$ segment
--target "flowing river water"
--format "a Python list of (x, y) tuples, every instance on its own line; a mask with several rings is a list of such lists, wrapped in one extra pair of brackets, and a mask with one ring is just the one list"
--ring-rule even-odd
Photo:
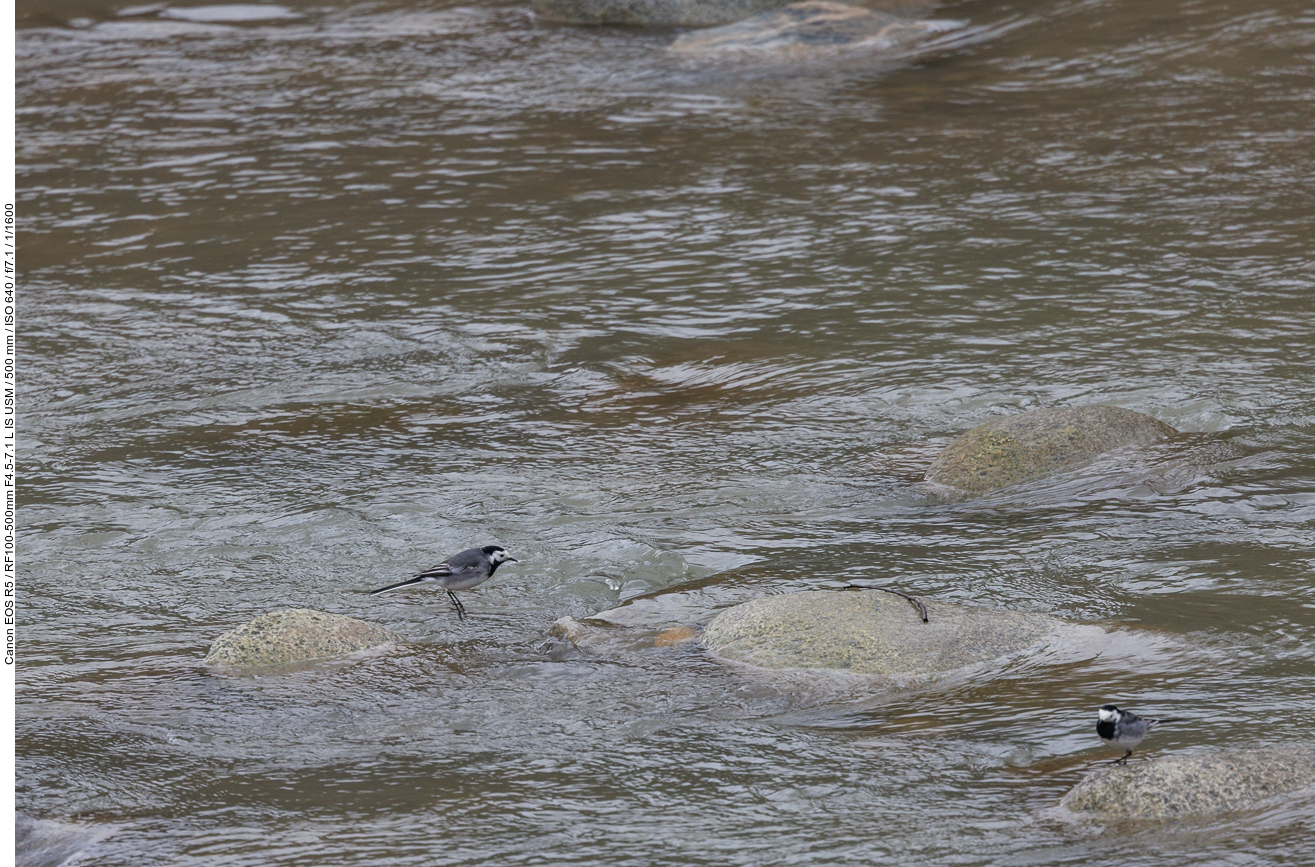
[[(343, 1), (126, 15), (111, 2), (19, 3), (20, 453), (19, 808), (33, 816), (94, 827), (104, 835), (86, 858), (97, 865), (1301, 864), (1315, 859), (1315, 798), (1307, 795), (1220, 820), (1114, 827), (1061, 814), (1058, 798), (1113, 752), (1094, 736), (1095, 709), (1106, 701), (1188, 721), (1147, 739), (1146, 755), (1312, 743), (1315, 693), (1315, 16), (1304, 1), (949, 0), (929, 14), (961, 23), (927, 53), (901, 59), (858, 53), (783, 61), (699, 60), (666, 51), (678, 29), (578, 28), (540, 22), (525, 4)], [(893, 585), (926, 598), (1042, 612), (1110, 628), (1112, 653), (885, 689), (858, 679), (774, 679), (716, 662), (694, 643), (598, 657), (548, 637), (548, 625), (662, 591), (709, 585), (752, 595), (804, 591), (854, 580)], [(931, 459), (954, 435), (991, 418), (1035, 407), (1099, 403), (1145, 411), (1189, 434), (1178, 441), (970, 501), (946, 504), (917, 484)], [(377, 622), (412, 639), (404, 649), (262, 678), (210, 674), (199, 664), (212, 640), (258, 613), (305, 606)], [(439, 593), (365, 595), (468, 546), (496, 542), (520, 560), (462, 598), (471, 616), (459, 623)]]

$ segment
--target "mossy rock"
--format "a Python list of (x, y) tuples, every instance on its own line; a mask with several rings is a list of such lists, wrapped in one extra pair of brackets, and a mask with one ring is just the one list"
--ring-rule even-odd
[(913, 44), (932, 34), (959, 26), (954, 22), (913, 20), (852, 5), (822, 0), (806, 0), (744, 20), (703, 31), (683, 35), (672, 44), (671, 51), (689, 54), (750, 54), (766, 56), (787, 56), (810, 55), (838, 50), (872, 49), (889, 51)]
[(216, 639), (204, 661), (207, 665), (229, 667), (251, 667), (284, 665), (318, 659), (333, 658), (391, 643), (402, 642), (401, 637), (384, 628), (349, 617), (307, 609), (284, 609), (261, 615)]
[(588, 25), (676, 26), (704, 27), (724, 24), (757, 15), (786, 5), (790, 0), (534, 0), (533, 7), (535, 13), (545, 20), (562, 23)]
[(1284, 794), (1315, 783), (1315, 749), (1279, 748), (1167, 757), (1141, 762), (1133, 760), (1126, 766), (1114, 766), (1095, 772), (1078, 783), (1061, 801), (1061, 805), (1072, 812), (1097, 814), (1106, 819), (1161, 819), (1215, 814), (1240, 810), (1269, 797)]
[(911, 602), (887, 592), (867, 591), (815, 591), (760, 597), (720, 612), (707, 626), (702, 637), (704, 644), (724, 659), (772, 669), (821, 669), (868, 675), (913, 676), (952, 671), (1058, 641), (1091, 637), (1103, 633), (1098, 627), (1073, 624), (1044, 614), (996, 610), (923, 600), (929, 618), (925, 623)]
[(970, 494), (977, 494), (1040, 477), (1091, 461), (1105, 451), (1132, 445), (1147, 445), (1162, 442), (1178, 433), (1174, 428), (1146, 414), (1116, 407), (1087, 406), (1046, 408), (993, 420), (968, 431), (949, 444), (927, 471), (925, 480), (951, 487)]

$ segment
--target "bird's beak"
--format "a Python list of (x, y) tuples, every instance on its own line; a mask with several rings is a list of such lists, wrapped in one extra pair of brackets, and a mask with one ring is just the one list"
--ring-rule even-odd
[(506, 558), (505, 562), (520, 562), (514, 558), (509, 557), (507, 558)]

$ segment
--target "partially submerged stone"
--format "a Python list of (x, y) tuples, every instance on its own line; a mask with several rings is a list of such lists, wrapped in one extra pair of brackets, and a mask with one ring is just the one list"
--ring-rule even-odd
[(242, 667), (283, 665), (318, 659), (333, 658), (391, 643), (402, 642), (401, 638), (387, 629), (346, 616), (305, 609), (285, 609), (258, 616), (242, 626), (225, 634), (215, 641), (205, 659), (206, 665)]
[(570, 616), (564, 616), (549, 626), (548, 634), (554, 637), (562, 639), (578, 646), (588, 643), (592, 635), (596, 632), (596, 628), (591, 628), (575, 618)]
[(1315, 749), (1277, 748), (1167, 757), (1105, 768), (1086, 777), (1063, 798), (1060, 805), (1073, 812), (1100, 814), (1101, 818), (1126, 819), (1159, 819), (1213, 814), (1240, 810), (1266, 798), (1291, 792), (1315, 783)]
[(683, 35), (672, 44), (671, 51), (690, 54), (752, 53), (758, 55), (809, 55), (827, 51), (872, 49), (889, 50), (911, 45), (932, 34), (959, 26), (956, 22), (915, 20), (828, 0), (805, 0), (748, 19), (708, 30)]
[(1104, 633), (1097, 627), (1074, 624), (1042, 614), (996, 610), (923, 600), (929, 621), (925, 622), (911, 602), (892, 594), (867, 589), (863, 591), (813, 591), (761, 597), (722, 611), (706, 626), (702, 641), (719, 656), (726, 659), (771, 669), (822, 669), (869, 675), (910, 676), (947, 672), (1061, 641), (1095, 637)]
[(654, 639), (655, 646), (660, 647), (676, 646), (697, 640), (701, 634), (699, 630), (691, 626), (683, 625), (668, 628), (659, 633)]
[(534, 0), (533, 9), (542, 19), (561, 23), (591, 25), (672, 26), (690, 26), (701, 27), (719, 25), (746, 18), (786, 5), (789, 0)]
[(68, 823), (35, 818), (17, 810), (14, 814), (15, 834), (14, 864), (18, 867), (55, 867), (80, 860), (87, 850), (116, 830), (115, 826), (100, 824), (92, 825)]
[(949, 486), (970, 494), (976, 494), (1037, 478), (1090, 461), (1105, 451), (1131, 445), (1147, 445), (1164, 441), (1178, 432), (1174, 428), (1146, 414), (1116, 407), (1088, 406), (1047, 408), (993, 420), (970, 430), (951, 442), (936, 459), (926, 473), (927, 481)]
[(686, 625), (669, 626), (655, 633), (652, 629), (633, 628), (592, 617), (583, 622), (567, 615), (549, 626), (548, 635), (569, 642), (580, 650), (599, 651), (633, 652), (655, 647), (669, 647), (696, 641), (701, 633), (697, 628)]

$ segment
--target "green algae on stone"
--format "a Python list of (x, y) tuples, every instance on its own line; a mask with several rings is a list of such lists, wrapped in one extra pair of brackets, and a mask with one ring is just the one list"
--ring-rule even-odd
[(1146, 414), (1116, 407), (1087, 406), (1046, 408), (993, 420), (970, 430), (951, 442), (933, 463), (926, 474), (927, 481), (949, 486), (971, 494), (976, 494), (1044, 476), (1053, 472), (1087, 462), (1106, 451), (1129, 445), (1145, 445), (1161, 442), (1178, 433), (1172, 427)]
[(543, 19), (560, 23), (590, 25), (674, 26), (715, 26), (754, 16), (786, 5), (790, 0), (534, 0), (533, 9)]
[(403, 641), (399, 636), (384, 628), (349, 617), (307, 609), (284, 609), (261, 615), (225, 634), (215, 641), (205, 659), (205, 664), (215, 666), (248, 667), (283, 665), (311, 660), (338, 657), (385, 644)]
[(958, 26), (955, 22), (914, 20), (829, 0), (803, 0), (749, 19), (681, 36), (669, 47), (673, 52), (693, 54), (751, 54), (767, 56), (797, 56), (844, 49), (893, 49), (911, 44), (932, 34)]
[(925, 624), (911, 603), (892, 594), (869, 591), (810, 591), (757, 598), (722, 611), (707, 626), (701, 639), (721, 658), (773, 669), (826, 669), (858, 674), (908, 676), (946, 672), (1007, 656), (1064, 638), (1085, 638), (1103, 632), (1097, 627), (1074, 624), (1041, 614), (1005, 611), (923, 600), (930, 618)]
[(1127, 819), (1160, 819), (1214, 814), (1237, 810), (1272, 796), (1284, 794), (1315, 783), (1315, 750), (1298, 748), (1276, 748), (1166, 757), (1102, 769), (1081, 780), (1061, 801), (1061, 806), (1074, 812), (1099, 814), (1102, 818)]

